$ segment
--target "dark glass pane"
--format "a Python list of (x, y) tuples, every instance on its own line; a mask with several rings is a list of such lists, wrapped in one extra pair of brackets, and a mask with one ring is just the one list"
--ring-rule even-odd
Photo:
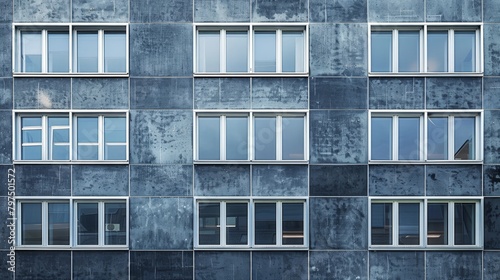
[(476, 224), (475, 211), (475, 203), (455, 203), (455, 245), (475, 245), (475, 228)]
[(104, 72), (126, 72), (126, 37), (124, 32), (105, 32), (104, 37)]
[(226, 203), (226, 245), (241, 245), (248, 244), (248, 208), (247, 203)]
[(98, 245), (98, 203), (77, 203), (77, 245)]
[(305, 147), (304, 142), (304, 117), (282, 117), (282, 160), (304, 160), (304, 151)]
[(371, 245), (392, 245), (392, 203), (373, 203), (371, 206)]
[(21, 35), (21, 72), (42, 72), (42, 41), (41, 32), (22, 32)]
[(70, 218), (69, 203), (48, 203), (48, 245), (69, 245), (70, 235)]
[(388, 31), (378, 32), (371, 32), (371, 72), (392, 72), (392, 32)]
[(98, 72), (98, 32), (78, 32), (77, 39), (77, 60), (78, 72)]
[(255, 72), (276, 72), (276, 35), (275, 31), (256, 31), (254, 38), (254, 64)]
[(427, 158), (430, 160), (444, 160), (448, 159), (448, 117), (430, 117), (427, 122), (428, 130), (427, 134), (428, 139)]
[(199, 203), (199, 245), (220, 245), (220, 203)]
[(255, 160), (276, 160), (276, 117), (256, 117), (254, 120), (254, 130)]
[(303, 203), (282, 203), (282, 232), (283, 236), (282, 243), (284, 245), (304, 245), (304, 207)]
[(276, 245), (276, 203), (255, 203), (255, 245)]
[(127, 216), (125, 203), (105, 203), (105, 245), (125, 245), (127, 240), (126, 231), (126, 222)]
[(220, 160), (220, 117), (198, 117), (198, 160)]
[(304, 32), (300, 31), (282, 31), (282, 72), (304, 72), (304, 52), (305, 54), (304, 45)]
[(420, 72), (420, 36), (419, 31), (399, 31), (398, 38), (398, 72)]
[(197, 58), (198, 62), (198, 72), (220, 72), (220, 35), (219, 31), (198, 31), (198, 56)]
[(419, 212), (420, 206), (418, 203), (399, 203), (399, 245), (420, 245), (420, 210)]
[(22, 245), (42, 245), (42, 203), (22, 203), (21, 206), (21, 222), (22, 239), (21, 241)]
[(398, 126), (398, 160), (420, 160), (420, 118), (417, 117), (413, 118), (405, 117), (401, 118), (400, 116)]
[(392, 117), (373, 117), (371, 123), (371, 160), (388, 160), (392, 159)]
[(454, 117), (454, 160), (475, 160), (475, 117)]
[(69, 72), (69, 36), (68, 32), (48, 32), (48, 72)]
[(248, 31), (227, 31), (226, 34), (226, 72), (248, 72)]
[(476, 71), (476, 31), (455, 31), (454, 46), (454, 63), (456, 72), (472, 72)]
[(226, 117), (226, 160), (248, 160), (248, 117)]
[(429, 31), (427, 38), (427, 71), (432, 72), (444, 72), (448, 71), (448, 31)]
[(427, 239), (427, 245), (448, 245), (448, 203), (434, 203), (428, 204)]

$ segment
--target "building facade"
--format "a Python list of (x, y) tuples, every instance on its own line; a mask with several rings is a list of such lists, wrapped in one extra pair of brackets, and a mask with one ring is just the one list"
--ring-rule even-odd
[[(0, 279), (498, 279), (500, 263), (500, 0), (351, 0), (347, 1), (293, 0), (37, 0), (22, 1), (0, 0), (0, 215), (5, 223), (0, 232)], [(8, 227), (15, 217), (16, 228)]]

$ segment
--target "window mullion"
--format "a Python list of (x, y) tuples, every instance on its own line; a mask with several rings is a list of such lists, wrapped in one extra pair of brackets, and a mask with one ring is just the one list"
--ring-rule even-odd
[(392, 30), (392, 39), (393, 37), (392, 44), (393, 51), (392, 54), (392, 71), (393, 73), (397, 73), (399, 71), (398, 66), (399, 53), (398, 50), (398, 31), (399, 30), (396, 29)]
[(393, 142), (391, 146), (392, 148), (392, 159), (395, 160), (399, 160), (399, 152), (398, 154), (399, 146), (398, 138), (399, 132), (398, 126), (399, 122), (399, 116), (395, 115), (392, 119), (392, 129), (393, 131), (392, 136), (392, 140)]
[(426, 139), (425, 120), (425, 115), (420, 115), (419, 120), (419, 138), (420, 136), (419, 143), (419, 160), (426, 160), (426, 146), (424, 142), (427, 141), (424, 139)]
[(76, 73), (78, 68), (77, 54), (78, 50), (78, 37), (77, 30), (72, 30), (72, 37), (73, 41), (71, 42), (72, 44), (71, 52), (72, 58), (72, 67), (73, 73)]
[(105, 244), (105, 211), (104, 202), (100, 201), (99, 203), (98, 201), (98, 246), (104, 246)]
[(42, 202), (42, 246), (48, 246), (48, 228), (49, 230), (48, 223), (48, 203), (46, 202)]
[[(419, 72), (426, 72), (426, 60), (424, 57), (425, 49), (425, 45), (426, 39), (424, 35), (424, 32), (421, 28), (419, 31), (419, 39), (420, 37), (419, 44), (419, 60), (420, 58), (419, 65)], [(426, 27), (427, 26), (423, 27), (426, 28)]]
[(393, 215), (392, 219), (393, 225), (392, 231), (393, 231), (392, 245), (399, 245), (398, 234), (399, 236), (399, 219), (398, 221), (399, 213), (399, 202), (395, 202), (392, 204), (393, 210)]
[(448, 43), (449, 41), (448, 48), (448, 72), (453, 73), (455, 72), (454, 63), (454, 30), (452, 29), (451, 28), (448, 32)]
[(282, 202), (276, 202), (276, 245), (278, 246), (282, 246), (282, 215)]
[(220, 202), (220, 226), (220, 244), (221, 246), (225, 246), (227, 244), (226, 239), (226, 218), (227, 212), (226, 210), (227, 204), (224, 200), (223, 202)]
[(104, 30), (100, 29), (99, 31), (98, 29), (98, 73), (103, 73), (104, 71)]
[(105, 148), (104, 141), (104, 116), (100, 115), (102, 116), (98, 116), (98, 160), (102, 160), (106, 159), (104, 157), (105, 153), (104, 152)]
[(220, 32), (220, 72), (222, 73), (226, 73), (226, 63), (227, 65), (226, 59), (227, 49), (226, 51), (227, 45), (226, 29), (222, 29)]
[(281, 73), (282, 71), (282, 31), (283, 30), (280, 29), (276, 30), (276, 71), (277, 73)]
[(254, 136), (254, 117), (253, 112), (250, 112), (249, 115), (249, 133), (248, 140), (249, 146), (248, 144), (249, 156), (249, 160), (253, 160), (254, 158), (254, 154), (255, 146), (254, 148), (255, 143)]
[(48, 33), (47, 29), (43, 29), (41, 33), (42, 48), (41, 52), (42, 56), (41, 55), (42, 60), (41, 71), (43, 73), (47, 73), (48, 71)]
[(454, 202), (449, 202), (451, 203), (448, 203), (448, 243), (449, 246), (455, 246), (455, 242), (454, 223), (455, 214), (454, 209)]
[(252, 73), (255, 72), (254, 69), (255, 68), (254, 64), (254, 48), (255, 50), (254, 41), (254, 30), (253, 25), (250, 25), (249, 30), (249, 59), (250, 71), (248, 72)]
[(42, 160), (48, 160), (49, 158), (49, 144), (50, 144), (48, 140), (50, 132), (48, 130), (48, 118), (45, 114), (44, 116), (42, 116), (42, 120), (41, 135), (42, 133), (41, 142), (42, 140), (41, 146)]
[(419, 236), (420, 234), (419, 246), (426, 246), (426, 241), (423, 240), (427, 240), (426, 235), (427, 237), (426, 216), (426, 208), (425, 210), (426, 204), (423, 202), (425, 201), (420, 201), (419, 206)]
[(68, 52), (69, 58), (68, 56), (69, 68), (69, 73), (72, 73), (73, 71), (73, 52), (72, 54), (73, 48), (73, 34), (72, 25), (70, 25), (68, 30), (69, 36), (68, 45), (69, 43), (68, 50), (69, 54)]
[(226, 117), (227, 116), (223, 115), (220, 118), (220, 156), (219, 154), (220, 160), (226, 160)]
[(455, 137), (454, 130), (454, 116), (449, 116), (448, 119), (448, 138), (447, 136), (448, 144), (448, 160), (453, 160), (455, 159), (454, 152), (454, 135)]
[(276, 160), (282, 160), (282, 143), (283, 139), (282, 135), (283, 125), (283, 119), (281, 115), (280, 115), (276, 116)]

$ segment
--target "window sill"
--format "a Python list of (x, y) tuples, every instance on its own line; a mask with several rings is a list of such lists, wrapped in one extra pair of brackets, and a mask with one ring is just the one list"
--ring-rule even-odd
[(419, 251), (424, 251), (422, 250), (429, 251), (437, 250), (441, 251), (444, 250), (448, 250), (452, 251), (455, 250), (459, 250), (463, 251), (467, 250), (471, 251), (476, 250), (483, 250), (483, 247), (474, 245), (468, 246), (438, 246), (440, 245), (434, 246), (429, 246), (425, 247), (421, 246), (404, 246), (398, 245), (400, 246), (369, 246), (369, 250), (372, 251), (379, 251), (377, 250), (384, 251), (390, 250), (393, 251), (408, 251), (412, 250)]
[(482, 72), (427, 72), (405, 72), (401, 73), (377, 72), (369, 72), (368, 75), (370, 77), (414, 77), (418, 76), (423, 77), (481, 77), (485, 74)]
[(193, 164), (201, 164), (199, 165), (208, 164), (226, 164), (224, 165), (231, 164), (308, 164), (309, 160), (296, 160), (292, 161), (292, 160), (287, 161), (287, 160), (258, 160), (236, 161), (226, 161), (228, 160), (223, 161), (219, 160), (208, 160), (206, 161), (194, 160)]
[(59, 164), (57, 165), (64, 164), (127, 164), (129, 163), (128, 159), (127, 161), (107, 161), (103, 160), (99, 161), (71, 161), (29, 161), (19, 160), (15, 160), (14, 159), (13, 164), (17, 165), (22, 164)]
[(99, 78), (106, 77), (129, 77), (129, 73), (24, 73), (14, 72), (12, 77), (45, 77), (49, 78), (54, 77), (80, 77), (84, 78), (89, 77), (101, 77)]
[(255, 247), (243, 246), (218, 246), (214, 245), (216, 246), (209, 246), (195, 247), (194, 250), (198, 250), (201, 251), (205, 250), (216, 251), (222, 250), (226, 251), (230, 251), (235, 250), (233, 251), (250, 250), (255, 250), (255, 251), (259, 250), (274, 251), (272, 250), (280, 251), (295, 250), (293, 251), (302, 250), (308, 250), (309, 248), (305, 246), (259, 246)]
[(371, 160), (367, 163), (372, 164), (383, 164), (381, 165), (390, 164), (402, 165), (409, 164), (483, 164), (483, 160), (427, 160), (423, 161), (411, 160)]
[(22, 250), (45, 250), (43, 251), (50, 250), (129, 250), (129, 246), (90, 246), (86, 247), (80, 246), (76, 247), (66, 246), (17, 246), (16, 245), (15, 250), (21, 251)]
[(274, 72), (264, 73), (263, 72), (257, 73), (249, 72), (245, 72), (243, 73), (194, 73), (193, 76), (196, 77), (309, 77), (309, 72), (279, 73)]

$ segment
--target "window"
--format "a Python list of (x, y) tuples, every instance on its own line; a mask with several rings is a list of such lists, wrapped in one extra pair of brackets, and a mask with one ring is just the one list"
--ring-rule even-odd
[(265, 112), (235, 112), (223, 113), (197, 112), (196, 119), (195, 139), (196, 145), (195, 160), (202, 161), (301, 161), (307, 160), (307, 117), (306, 112), (269, 113)]
[(302, 200), (279, 201), (271, 200), (199, 200), (197, 204), (197, 227), (196, 244), (198, 248), (233, 247), (245, 248), (274, 247), (305, 247), (307, 243), (306, 226), (306, 202)]
[(481, 31), (479, 26), (452, 27), (448, 26), (433, 26), (404, 25), (396, 27), (372, 26), (370, 39), (371, 43), (370, 50), (371, 73), (477, 73), (482, 72), (481, 68), (480, 37)]
[(424, 161), (469, 161), (482, 160), (480, 135), (481, 127), (481, 116), (480, 112), (461, 113), (449, 112), (378, 112), (372, 111), (370, 119), (370, 161)]
[(196, 61), (195, 65), (196, 73), (202, 74), (217, 73), (237, 74), (246, 73), (307, 73), (307, 46), (306, 29), (303, 25), (282, 27), (264, 26), (251, 26), (237, 25), (222, 28), (214, 26), (198, 26), (195, 40), (196, 44)]
[(128, 209), (126, 200), (81, 200), (59, 199), (46, 201), (34, 200), (19, 200), (18, 205), (18, 213), (20, 221), (20, 225), (17, 243), (19, 247), (56, 247), (103, 246), (128, 246)]
[(455, 247), (464, 248), (468, 247), (477, 248), (483, 246), (480, 238), (482, 203), (480, 199), (452, 200), (432, 199), (410, 199), (395, 201), (380, 199), (372, 199), (370, 213), (370, 248), (382, 247), (387, 248), (407, 247), (422, 248), (444, 248)]
[(23, 161), (123, 161), (128, 160), (128, 116), (125, 112), (121, 113), (84, 113), (76, 112), (35, 114), (27, 112), (17, 112), (16, 117), (16, 127), (17, 132), (15, 136), (16, 150), (16, 160)]
[(102, 73), (111, 74), (124, 74), (128, 72), (128, 49), (127, 26), (112, 26), (100, 27), (73, 25), (69, 26), (52, 26), (39, 28), (31, 26), (20, 25), (16, 27), (15, 54), (15, 73), (38, 74), (66, 74), (71, 73), (94, 74)]

